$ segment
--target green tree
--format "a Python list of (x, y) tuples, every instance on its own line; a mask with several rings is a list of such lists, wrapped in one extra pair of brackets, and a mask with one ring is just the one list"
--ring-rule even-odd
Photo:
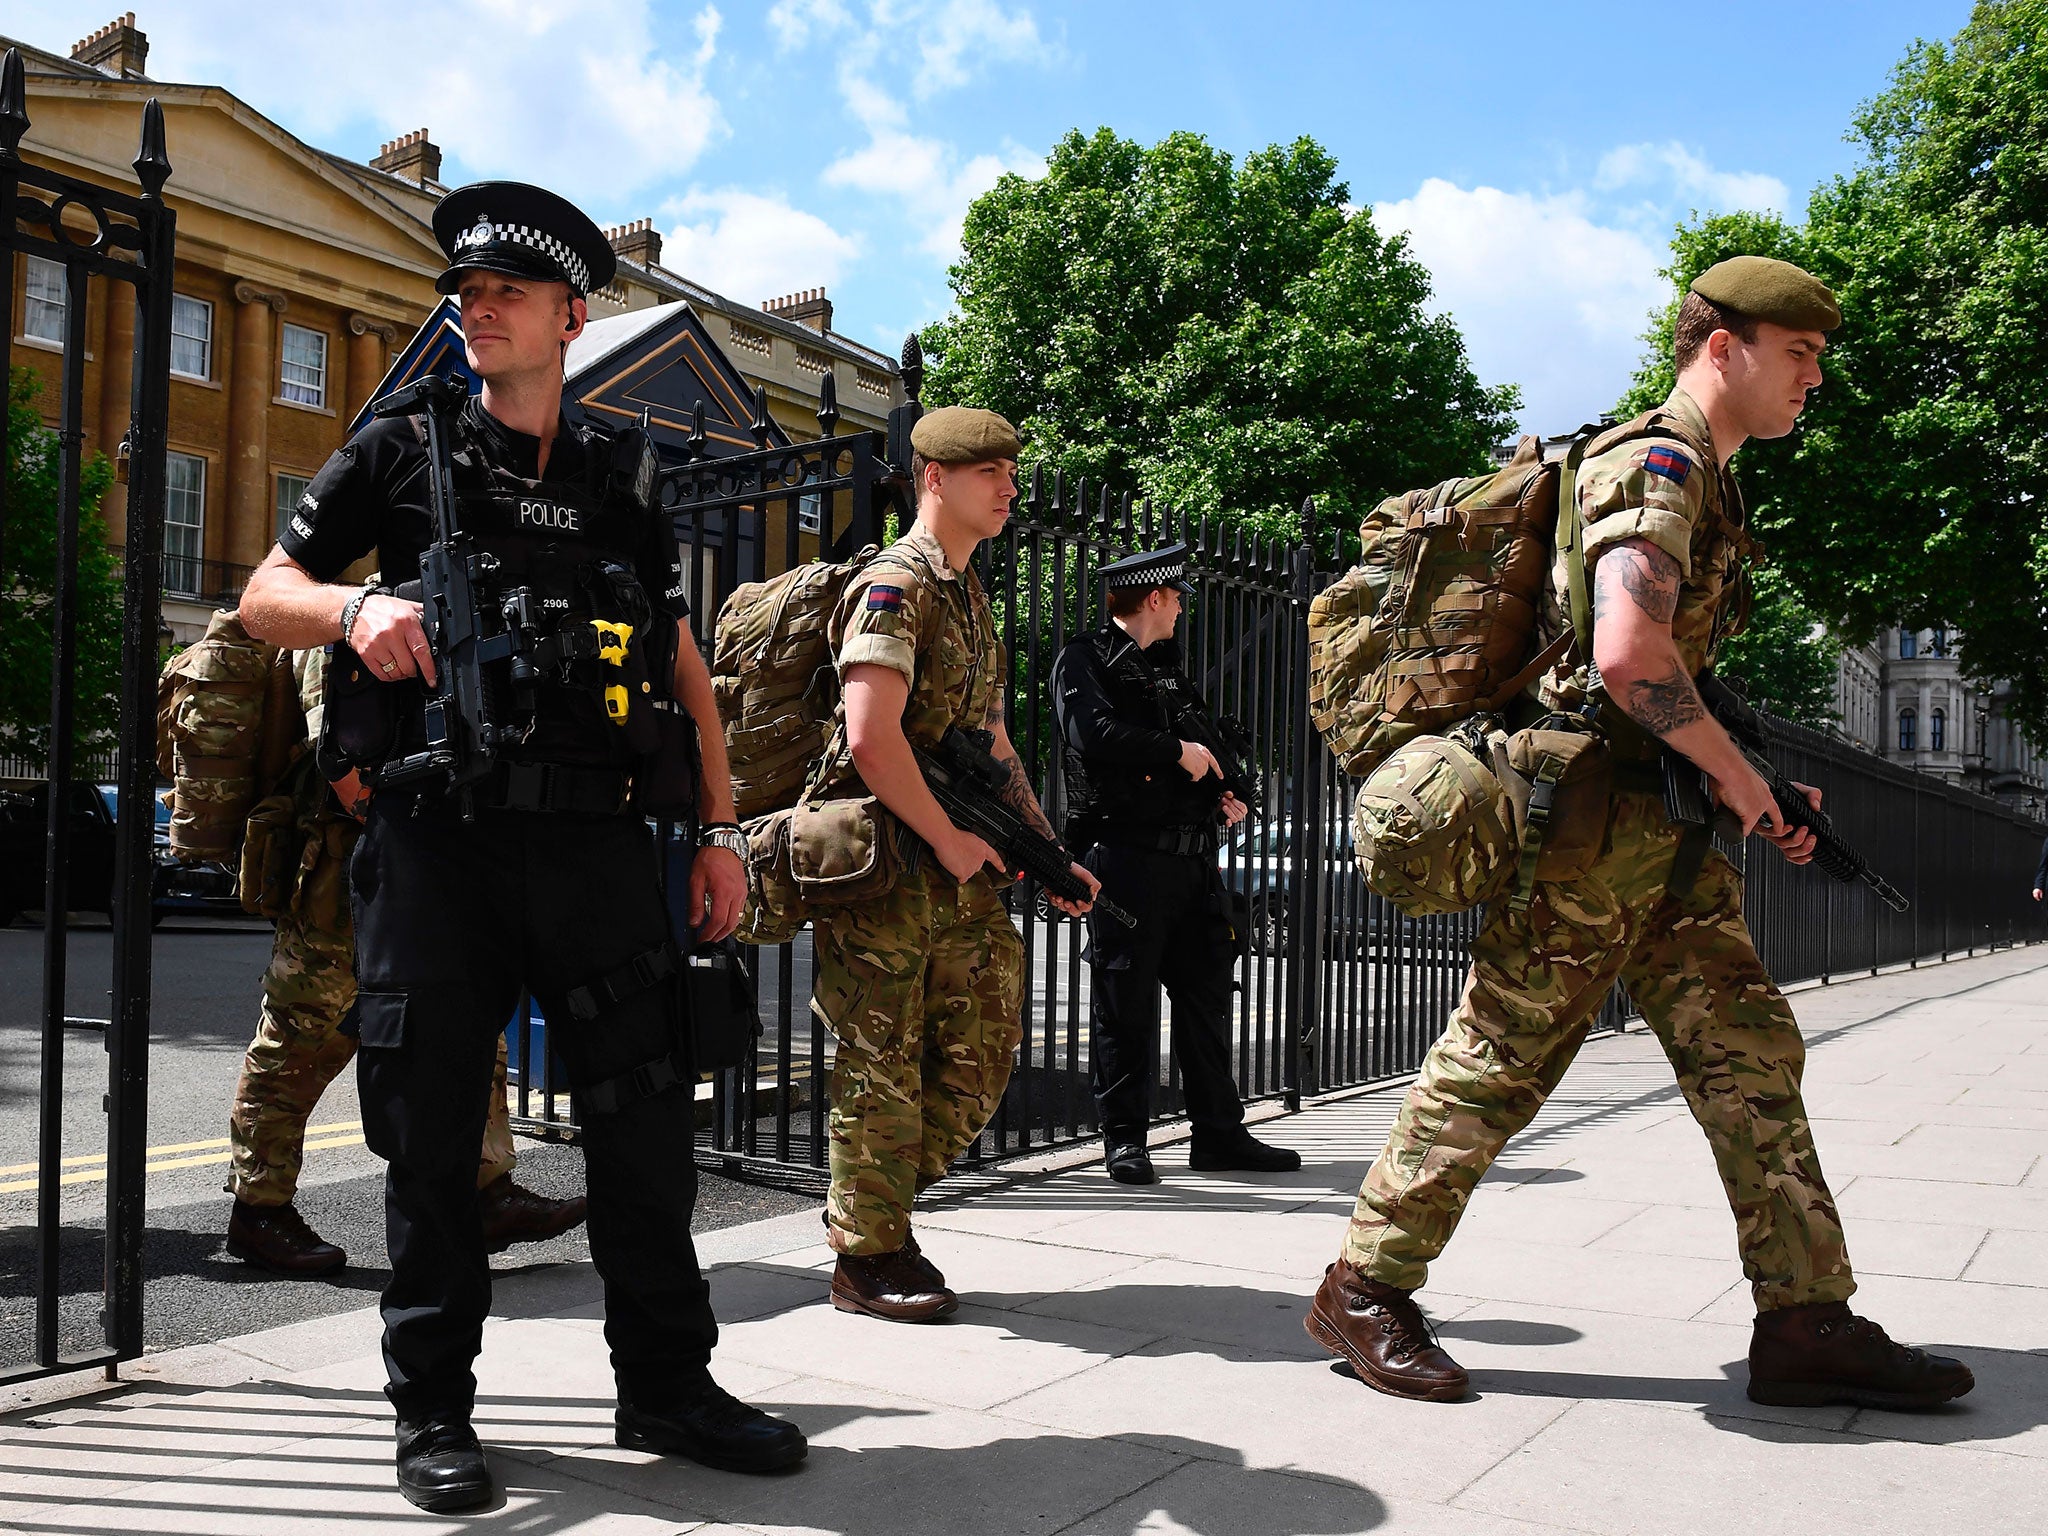
[[(1884, 624), (1953, 624), (1961, 630), (1960, 664), (1973, 679), (2011, 678), (2013, 714), (2035, 739), (2048, 739), (2048, 398), (2048, 83), (2048, 0), (1985, 0), (1952, 41), (1916, 44), (1854, 124), (1864, 163), (1814, 192), (1801, 230), (1749, 215), (1699, 221), (1678, 232), (1671, 275), (1680, 287), (1717, 256), (1750, 248), (1800, 261), (1837, 289), (1845, 317), (1822, 362), (1828, 376), (1787, 447), (1744, 450), (1745, 479), (1773, 554), (1802, 599), (1844, 635), (1868, 634)], [(1647, 370), (1629, 403), (1656, 387)]]
[(1295, 533), (1299, 503), (1311, 494), (1341, 528), (1385, 494), (1474, 469), (1510, 430), (1518, 392), (1479, 384), (1453, 321), (1425, 314), (1429, 277), (1400, 238), (1383, 238), (1367, 212), (1351, 208), (1333, 159), (1310, 138), (1252, 153), (1240, 165), (1193, 133), (1176, 133), (1148, 148), (1104, 130), (1066, 135), (1037, 180), (1008, 175), (968, 211), (961, 260), (950, 273), (957, 309), (925, 332), (931, 403), (973, 402), (1007, 414), (1031, 440), (1033, 457), (1151, 496), (1193, 515), (1215, 515), (1272, 533)]
[[(25, 759), (38, 772), (46, 764), (50, 745), (49, 714), (54, 636), (60, 461), (58, 435), (42, 425), (34, 407), (37, 391), (34, 374), (17, 368), (8, 382), (5, 523), (0, 532), (0, 754)], [(109, 747), (117, 730), (122, 604), (121, 584), (98, 507), (114, 475), (104, 456), (95, 454), (82, 466), (78, 546), (75, 750), (82, 755)]]
[(1779, 716), (1820, 730), (1838, 720), (1833, 704), (1842, 645), (1826, 630), (1824, 621), (1799, 596), (1783, 572), (1767, 563), (1754, 572), (1754, 600), (1747, 626), (1741, 634), (1724, 643), (1716, 664), (1721, 673), (1744, 680), (1750, 701)]

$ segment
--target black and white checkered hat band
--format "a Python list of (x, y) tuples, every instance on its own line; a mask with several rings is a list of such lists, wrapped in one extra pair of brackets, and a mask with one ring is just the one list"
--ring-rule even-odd
[(589, 293), (590, 277), (588, 265), (569, 245), (548, 232), (523, 225), (495, 223), (481, 219), (457, 237), (455, 260), (458, 264), (465, 254), (473, 254), (475, 249), (505, 243), (524, 246), (542, 255), (559, 267), (571, 285), (580, 293)]
[(1108, 578), (1108, 585), (1119, 588), (1151, 587), (1172, 585), (1184, 580), (1185, 565), (1178, 563), (1170, 566), (1140, 569), (1116, 574)]

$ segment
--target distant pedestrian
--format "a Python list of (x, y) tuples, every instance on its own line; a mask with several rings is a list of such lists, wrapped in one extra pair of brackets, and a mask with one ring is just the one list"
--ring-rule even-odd
[(2040, 857), (2033, 881), (2032, 897), (2037, 903), (2044, 899), (2044, 889), (2048, 889), (2048, 839), (2044, 839)]

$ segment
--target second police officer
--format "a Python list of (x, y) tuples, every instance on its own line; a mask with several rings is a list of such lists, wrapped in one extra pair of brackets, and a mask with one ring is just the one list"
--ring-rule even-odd
[(1102, 893), (1137, 916), (1134, 930), (1098, 917), (1091, 919), (1091, 1070), (1110, 1178), (1126, 1184), (1151, 1184), (1156, 1176), (1145, 1145), (1158, 1042), (1160, 985), (1172, 1001), (1171, 1036), (1192, 1129), (1190, 1166), (1197, 1170), (1295, 1171), (1299, 1154), (1257, 1141), (1243, 1125), (1243, 1105), (1231, 1072), (1229, 1019), (1238, 936), (1216, 858), (1220, 834), (1243, 820), (1250, 808), (1224, 787), (1223, 769), (1207, 742), (1219, 739), (1205, 703), (1183, 671), (1174, 633), (1187, 595), (1186, 547), (1179, 544), (1104, 566), (1106, 621), (1067, 644), (1056, 663), (1053, 686), (1068, 796), (1067, 842), (1101, 881)]
[[(716, 1328), (689, 1230), (696, 1189), (691, 1065), (651, 832), (630, 799), (636, 768), (651, 775), (668, 764), (633, 752), (605, 704), (618, 670), (582, 656), (532, 687), (529, 731), (475, 790), (472, 819), (450, 794), (408, 787), (376, 791), (353, 862), (359, 1089), (367, 1144), (386, 1161), (390, 1278), (382, 1297), (387, 1393), (397, 1411), (398, 1486), (413, 1503), (439, 1512), (489, 1500), (492, 1480), (470, 1422), (490, 1280), (478, 1210), (476, 1160), (497, 1039), (524, 986), (541, 1002), (574, 1087), (586, 1158), (591, 1256), (604, 1283), (619, 1444), (753, 1473), (793, 1466), (807, 1450), (799, 1430), (730, 1397), (708, 1375)], [(607, 476), (613, 443), (563, 404), (564, 355), (587, 321), (586, 295), (609, 284), (616, 260), (602, 231), (565, 199), (520, 183), (480, 183), (448, 194), (432, 222), (449, 264), (438, 287), (459, 297), (468, 364), (484, 384), (455, 421), (455, 482), (466, 530), (537, 598), (558, 639), (585, 622), (635, 623), (635, 661), (694, 720), (703, 760), (696, 804), (704, 829), (687, 897), (700, 940), (734, 929), (745, 892), (721, 733), (704, 663), (690, 634), (676, 542), (644, 490)], [(317, 476), (246, 591), (241, 610), (250, 633), (292, 648), (344, 641), (327, 697), (331, 727), (340, 683), (391, 706), (398, 756), (424, 742), (422, 687), (437, 678), (419, 606), (390, 589), (416, 577), (431, 534), (426, 453), (413, 420), (373, 420)], [(375, 549), (382, 572), (371, 588), (336, 585), (343, 570)]]

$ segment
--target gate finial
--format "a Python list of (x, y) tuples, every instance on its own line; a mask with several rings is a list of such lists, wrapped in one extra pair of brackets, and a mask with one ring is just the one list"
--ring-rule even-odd
[(0, 65), (0, 156), (11, 159), (15, 156), (21, 139), (30, 125), (25, 104), (25, 70), (18, 48), (10, 47)]
[(902, 348), (900, 374), (904, 384), (907, 399), (912, 403), (921, 405), (921, 396), (925, 367), (920, 339), (917, 333), (912, 332), (907, 335)]
[(829, 439), (836, 435), (836, 426), (840, 416), (836, 395), (836, 379), (832, 372), (828, 371), (821, 377), (819, 405), (816, 414), (819, 425), (821, 438)]
[(163, 114), (159, 100), (153, 96), (144, 102), (139, 152), (132, 165), (142, 186), (144, 198), (153, 201), (160, 198), (162, 187), (173, 170), (167, 155)]

